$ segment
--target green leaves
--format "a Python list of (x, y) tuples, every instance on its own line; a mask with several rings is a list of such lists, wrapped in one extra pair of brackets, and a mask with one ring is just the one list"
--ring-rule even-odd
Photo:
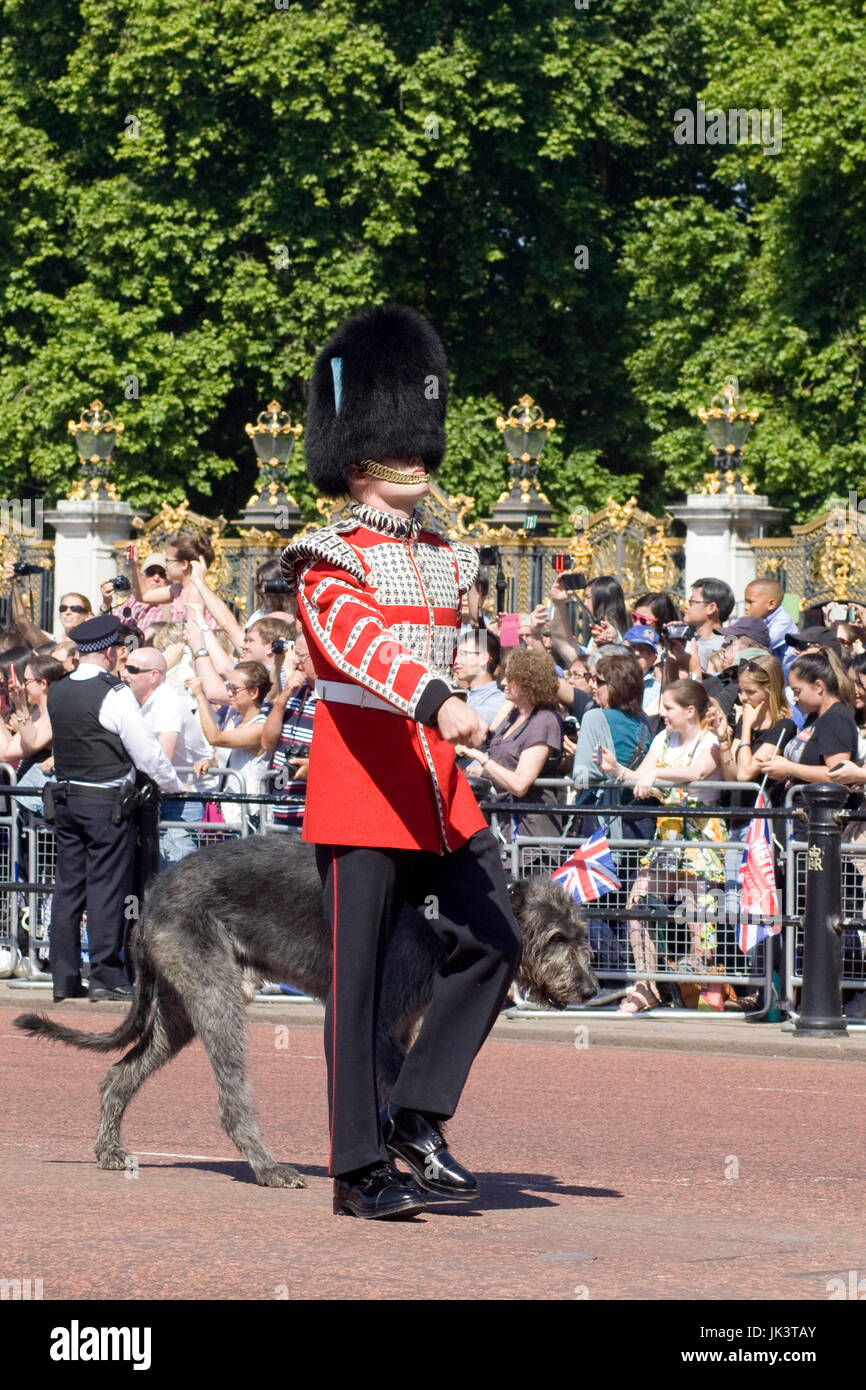
[[(405, 300), (428, 314), (444, 336), (453, 376), (444, 486), (477, 496), (477, 514), (488, 513), (505, 484), (505, 460), (494, 419), (526, 391), (559, 423), (542, 460), (542, 483), (560, 515), (634, 493), (653, 510), (699, 481), (710, 457), (695, 413), (733, 372), (762, 415), (749, 444), (748, 471), (797, 520), (864, 478), (862, 366), (866, 320), (865, 19), (851, 0), (717, 0), (606, 0), (579, 11), (561, 0), (518, 0), (514, 3), (299, 0), (284, 7), (247, 0), (44, 0), (37, 8), (6, 0), (0, 53), (0, 453), (5, 494), (63, 495), (77, 469), (65, 422), (97, 394), (128, 426), (114, 458), (120, 491), (139, 508), (189, 495), (193, 505), (235, 516), (251, 492), (256, 465), (242, 428), (273, 395), (302, 420), (312, 357), (343, 318), (365, 304)], [(775, 158), (755, 146), (675, 145), (673, 112), (702, 98), (708, 106), (781, 109), (784, 148)], [(299, 447), (297, 495), (313, 516)]]

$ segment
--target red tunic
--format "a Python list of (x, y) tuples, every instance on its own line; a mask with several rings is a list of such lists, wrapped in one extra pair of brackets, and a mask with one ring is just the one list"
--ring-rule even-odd
[(282, 554), (283, 568), (298, 590), (298, 613), (318, 680), (359, 686), (391, 707), (394, 713), (320, 699), (316, 705), (302, 838), (319, 843), (431, 850), (440, 854), (455, 850), (486, 824), (464, 775), (456, 768), (454, 750), (435, 727), (435, 711), (449, 693), (459, 693), (451, 677), (460, 619), (460, 597), (474, 581), (478, 565), (476, 551), (421, 528), (418, 523), (355, 503), (352, 517), (291, 543)]

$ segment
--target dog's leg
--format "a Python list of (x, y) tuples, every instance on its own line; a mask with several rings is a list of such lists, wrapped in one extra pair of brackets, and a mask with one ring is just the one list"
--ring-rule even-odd
[(249, 1162), (260, 1185), (284, 1188), (306, 1187), (306, 1181), (293, 1167), (278, 1162), (266, 1147), (254, 1113), (251, 1094), (246, 1079), (246, 1049), (247, 1029), (245, 1012), (238, 990), (233, 990), (230, 999), (222, 989), (211, 998), (199, 988), (196, 998), (188, 1000), (195, 1029), (207, 1052), (217, 1079), (220, 1120), (228, 1136)]
[(120, 1142), (120, 1127), (125, 1110), (134, 1095), (147, 1078), (180, 1051), (195, 1036), (192, 1024), (178, 995), (160, 981), (157, 1006), (153, 1017), (139, 1041), (106, 1075), (102, 1084), (102, 1101), (100, 1125), (94, 1149), (100, 1169), (120, 1170), (131, 1166), (131, 1158)]

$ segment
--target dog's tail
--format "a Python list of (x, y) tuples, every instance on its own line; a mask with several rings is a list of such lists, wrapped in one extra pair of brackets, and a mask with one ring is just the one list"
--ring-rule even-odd
[(41, 1035), (86, 1050), (105, 1052), (124, 1048), (137, 1041), (145, 1030), (154, 996), (156, 978), (147, 952), (143, 947), (136, 924), (130, 934), (129, 947), (135, 960), (136, 970), (131, 1009), (118, 1027), (111, 1033), (90, 1033), (69, 1028), (42, 1014), (23, 1014), (13, 1019), (13, 1026), (34, 1035)]

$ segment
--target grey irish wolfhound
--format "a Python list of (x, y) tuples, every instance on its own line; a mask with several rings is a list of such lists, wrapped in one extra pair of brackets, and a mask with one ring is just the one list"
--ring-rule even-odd
[[(292, 1167), (278, 1162), (266, 1147), (257, 1122), (246, 1077), (245, 976), (288, 982), (321, 1001), (327, 996), (331, 978), (331, 945), (323, 919), (320, 888), (313, 847), (296, 838), (275, 835), (226, 841), (187, 857), (150, 883), (142, 916), (129, 938), (136, 969), (133, 1003), (127, 1016), (111, 1034), (92, 1034), (70, 1029), (42, 1015), (25, 1014), (14, 1020), (18, 1028), (89, 1050), (106, 1051), (133, 1046), (103, 1079), (101, 1118), (95, 1149), (100, 1168), (123, 1169), (132, 1162), (120, 1142), (120, 1122), (132, 1097), (147, 1078), (198, 1035), (206, 1050), (217, 1078), (220, 1120), (228, 1136), (251, 1164), (258, 1184), (276, 1187), (304, 1187), (304, 1180)], [(584, 924), (573, 899), (548, 878), (533, 877), (511, 885), (512, 906), (523, 933), (523, 951), (515, 982), (526, 997), (558, 1008), (581, 1003), (597, 991)], [(400, 917), (387, 952), (380, 1005), (377, 1062), (381, 1102), (388, 1098), (417, 1024), (431, 998), (433, 981), (446, 950), (422, 915), (407, 907)]]

